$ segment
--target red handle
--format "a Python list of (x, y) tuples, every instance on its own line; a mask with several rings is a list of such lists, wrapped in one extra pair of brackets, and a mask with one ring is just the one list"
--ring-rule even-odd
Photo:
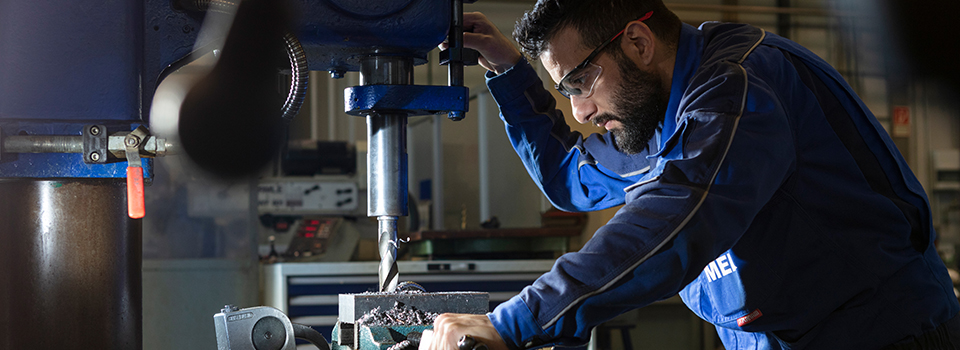
[(143, 171), (142, 167), (127, 167), (127, 190), (128, 212), (128, 216), (133, 219), (139, 219), (145, 217), (144, 185), (143, 184)]

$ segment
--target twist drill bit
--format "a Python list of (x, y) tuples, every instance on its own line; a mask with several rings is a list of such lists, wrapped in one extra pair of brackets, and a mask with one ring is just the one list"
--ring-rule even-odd
[(395, 292), (398, 284), (398, 266), (396, 261), (397, 257), (397, 238), (398, 218), (395, 216), (378, 216), (379, 236), (379, 252), (381, 259), (379, 267), (379, 284), (380, 292)]

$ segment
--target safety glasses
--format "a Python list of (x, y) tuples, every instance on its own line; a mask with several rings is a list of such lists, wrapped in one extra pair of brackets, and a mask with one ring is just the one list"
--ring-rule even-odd
[[(602, 67), (591, 62), (598, 54), (624, 32), (625, 28), (611, 38), (600, 45), (583, 61), (568, 73), (562, 77), (560, 82), (554, 86), (563, 96), (569, 99), (572, 96), (580, 96), (584, 98), (588, 97), (592, 95), (593, 87), (602, 72)], [(653, 10), (638, 19), (638, 21), (644, 21), (652, 16)]]

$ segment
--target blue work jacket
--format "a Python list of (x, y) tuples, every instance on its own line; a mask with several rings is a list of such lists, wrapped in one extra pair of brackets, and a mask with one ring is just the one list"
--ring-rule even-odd
[(923, 189), (881, 125), (834, 68), (796, 43), (749, 25), (706, 23), (699, 28), (682, 26), (667, 112), (660, 131), (645, 154), (627, 155), (619, 152), (610, 134), (583, 136), (570, 131), (549, 92), (526, 60), (499, 76), (488, 75), (487, 85), (500, 107), (507, 134), (532, 178), (556, 207), (571, 211), (595, 210), (625, 204), (578, 252), (563, 255), (547, 274), (487, 315), (511, 349), (546, 346), (580, 346), (587, 342), (592, 328), (619, 314), (678, 294), (692, 311), (715, 326), (727, 349), (877, 349), (933, 329), (960, 312), (945, 266), (936, 254), (929, 204)]

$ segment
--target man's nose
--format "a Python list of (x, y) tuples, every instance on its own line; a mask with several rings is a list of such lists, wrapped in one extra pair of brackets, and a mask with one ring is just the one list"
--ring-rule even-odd
[(586, 98), (582, 98), (576, 95), (571, 96), (571, 101), (573, 114), (575, 118), (579, 123), (584, 124), (588, 123), (597, 110), (597, 106), (593, 102)]

